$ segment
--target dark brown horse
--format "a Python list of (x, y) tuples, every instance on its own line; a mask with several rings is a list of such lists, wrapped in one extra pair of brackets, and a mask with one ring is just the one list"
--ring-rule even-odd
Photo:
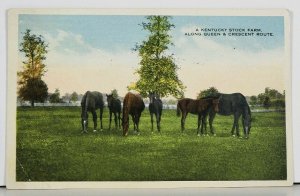
[(199, 136), (200, 126), (201, 124), (201, 134), (203, 134), (203, 128), (206, 129), (206, 119), (209, 112), (211, 110), (218, 112), (218, 107), (219, 99), (215, 98), (211, 98), (203, 99), (196, 100), (188, 98), (184, 98), (184, 99), (179, 100), (177, 106), (177, 116), (180, 116), (180, 112), (182, 113), (181, 124), (181, 130), (184, 131), (185, 127), (185, 120), (187, 116), (188, 112), (189, 113), (198, 115), (198, 126), (197, 133)]
[(124, 136), (127, 136), (129, 127), (129, 114), (130, 116), (131, 114), (134, 125), (134, 131), (138, 133), (139, 135), (139, 121), (141, 114), (145, 107), (145, 105), (140, 95), (128, 92), (125, 97), (123, 103), (122, 121), (123, 133)]

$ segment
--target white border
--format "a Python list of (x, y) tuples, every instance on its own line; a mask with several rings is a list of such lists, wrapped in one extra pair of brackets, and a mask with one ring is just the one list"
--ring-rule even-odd
[[(290, 38), (290, 15), (288, 11), (283, 9), (261, 9), (259, 10), (241, 9), (156, 9), (13, 9), (8, 12), (9, 21), (8, 30), (8, 46), (7, 97), (7, 108), (13, 108), (7, 111), (7, 143), (7, 155), (6, 159), (7, 167), (6, 186), (11, 189), (24, 189), (35, 188), (44, 189), (55, 188), (59, 189), (68, 188), (168, 188), (191, 187), (242, 187), (265, 186), (287, 186), (292, 185), (293, 181), (292, 141), (292, 111), (291, 102), (292, 98), (291, 89)], [(16, 172), (15, 174), (16, 162), (16, 130), (16, 115), (16, 101), (16, 66), (17, 64), (16, 51), (18, 51), (17, 39), (18, 35), (18, 14), (76, 14), (115, 15), (151, 15), (155, 14), (170, 15), (181, 15), (232, 16), (285, 16), (285, 60), (286, 68), (285, 72), (286, 90), (286, 108), (287, 142), (287, 180), (259, 181), (184, 181), (144, 182), (15, 182)]]

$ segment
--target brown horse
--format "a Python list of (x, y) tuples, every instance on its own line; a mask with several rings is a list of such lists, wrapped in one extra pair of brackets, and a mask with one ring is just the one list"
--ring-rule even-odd
[[(184, 131), (185, 127), (185, 120), (187, 116), (188, 113), (195, 114), (199, 115), (198, 116), (198, 125), (197, 134), (200, 135), (199, 130), (200, 132), (200, 123), (201, 125), (201, 134), (203, 134), (203, 125), (205, 130), (206, 130), (206, 119), (209, 112), (211, 110), (218, 112), (218, 107), (219, 99), (217, 98), (212, 98), (202, 99), (196, 100), (188, 98), (184, 98), (184, 99), (179, 100), (177, 106), (177, 116), (180, 116), (180, 111), (182, 112), (181, 125), (181, 130)], [(212, 134), (214, 134), (213, 131)]]
[(129, 124), (129, 114), (130, 116), (131, 114), (134, 125), (134, 131), (138, 133), (139, 135), (139, 121), (141, 114), (145, 107), (145, 105), (140, 95), (135, 94), (128, 92), (125, 97), (123, 103), (122, 121), (123, 133), (124, 136), (127, 136), (128, 132)]

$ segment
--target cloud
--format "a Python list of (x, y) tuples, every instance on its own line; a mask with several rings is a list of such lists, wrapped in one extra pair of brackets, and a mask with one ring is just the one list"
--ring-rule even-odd
[(134, 74), (139, 62), (137, 54), (129, 50), (121, 49), (121, 48), (116, 51), (111, 51), (101, 48), (95, 48), (85, 41), (82, 35), (64, 31), (62, 30), (57, 30), (55, 35), (48, 33), (43, 33), (44, 37), (49, 44), (49, 51), (47, 55), (47, 59), (45, 61), (47, 72), (44, 77), (50, 92), (54, 91), (58, 87), (62, 93), (64, 93), (76, 91), (80, 93), (83, 93), (88, 90), (95, 90), (109, 93), (112, 89), (116, 88), (122, 96), (127, 91), (126, 86), (137, 78)]

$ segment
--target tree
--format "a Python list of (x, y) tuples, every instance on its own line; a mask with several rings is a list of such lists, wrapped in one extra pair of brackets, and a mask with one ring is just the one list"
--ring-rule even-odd
[(118, 93), (116, 89), (114, 89), (111, 91), (111, 95), (112, 94), (114, 98), (118, 98), (119, 97)]
[(42, 80), (38, 78), (29, 78), (24, 85), (20, 87), (19, 91), (19, 95), (23, 96), (22, 97), (22, 100), (30, 100), (32, 108), (33, 106), (34, 108), (34, 102), (38, 101), (39, 102), (43, 102), (47, 99), (48, 95), (48, 88), (45, 82)]
[(21, 62), (23, 63), (23, 70), (17, 73), (18, 77), (18, 96), (23, 100), (27, 100), (31, 102), (31, 106), (33, 107), (35, 101), (39, 101), (43, 102), (46, 98), (44, 95), (48, 94), (47, 90), (48, 90), (47, 86), (43, 80), (41, 79), (45, 72), (46, 72), (45, 65), (43, 62), (46, 58), (47, 50), (48, 45), (46, 44), (41, 35), (38, 36), (34, 34), (31, 34), (31, 30), (27, 29), (23, 36), (23, 40), (20, 45), (20, 49), (19, 51), (24, 53), (26, 61)]
[(60, 93), (59, 89), (55, 89), (55, 92), (52, 94), (51, 94), (49, 99), (50, 103), (58, 103), (62, 102), (62, 99), (60, 97)]
[(254, 95), (250, 97), (250, 105), (257, 105), (258, 101), (258, 100), (257, 96), (254, 96)]
[(216, 89), (218, 88), (212, 87), (209, 88), (205, 90), (199, 91), (201, 92), (197, 95), (197, 99), (199, 99), (205, 97), (211, 96), (215, 96), (220, 92)]
[(65, 94), (61, 99), (63, 102), (70, 103), (71, 99), (71, 95), (69, 93), (65, 93)]
[(71, 95), (70, 99), (73, 103), (74, 102), (78, 101), (78, 94), (75, 92), (74, 91)]
[(174, 61), (173, 55), (167, 53), (170, 45), (172, 45), (171, 38), (169, 31), (176, 26), (169, 22), (170, 17), (166, 16), (146, 16), (147, 22), (141, 23), (142, 28), (150, 33), (146, 41), (144, 41), (139, 45), (137, 44), (134, 50), (138, 52), (141, 59), (140, 63), (140, 68), (136, 72), (139, 76), (138, 82), (132, 83), (128, 86), (128, 90), (134, 90), (138, 91), (141, 95), (145, 97), (149, 92), (153, 92), (157, 94), (161, 97), (164, 97), (170, 95), (177, 97), (183, 97), (185, 87), (178, 77), (177, 72), (179, 68)]
[(271, 100), (269, 96), (265, 96), (264, 103), (263, 101), (263, 105), (266, 109), (270, 109), (269, 108), (271, 105)]

